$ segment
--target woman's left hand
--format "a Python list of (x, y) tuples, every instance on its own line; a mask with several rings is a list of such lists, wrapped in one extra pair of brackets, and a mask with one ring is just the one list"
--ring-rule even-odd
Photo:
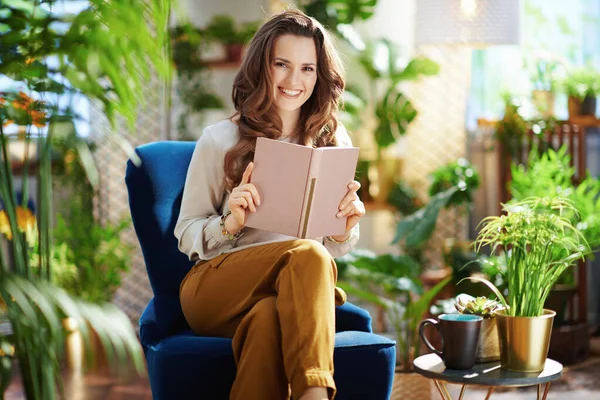
[(339, 218), (347, 218), (346, 231), (345, 237), (339, 237), (333, 236), (333, 239), (340, 241), (346, 240), (350, 234), (350, 231), (357, 225), (359, 221), (365, 214), (365, 207), (363, 203), (359, 198), (356, 192), (361, 187), (360, 183), (356, 181), (352, 181), (348, 186), (348, 192), (339, 205), (339, 212), (335, 215)]

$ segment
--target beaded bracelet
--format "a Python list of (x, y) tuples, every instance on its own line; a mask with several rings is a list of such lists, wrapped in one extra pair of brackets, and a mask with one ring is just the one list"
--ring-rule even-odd
[(355, 235), (353, 230), (348, 237), (345, 240), (341, 241), (336, 240), (332, 237), (330, 236), (326, 236), (326, 239), (336, 244), (343, 244), (349, 242)]
[(241, 230), (236, 233), (237, 234), (232, 234), (228, 232), (225, 226), (225, 220), (231, 213), (231, 211), (226, 212), (228, 213), (222, 215), (220, 219), (220, 223), (221, 231), (222, 235), (226, 236), (230, 240), (234, 240), (239, 238), (242, 234)]

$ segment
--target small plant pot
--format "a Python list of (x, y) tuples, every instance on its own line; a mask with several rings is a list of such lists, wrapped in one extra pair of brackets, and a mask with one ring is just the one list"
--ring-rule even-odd
[(500, 348), (500, 354), (501, 368), (507, 370), (522, 372), (541, 372), (544, 368), (548, 352), (552, 330), (553, 321), (556, 314), (553, 310), (544, 309), (543, 315), (538, 317), (514, 317), (505, 315), (503, 311), (498, 312), (496, 315)]
[(240, 62), (242, 58), (243, 48), (243, 44), (228, 44), (225, 46), (226, 50), (227, 61), (234, 62)]
[(554, 114), (555, 94), (552, 92), (544, 90), (536, 90), (532, 92), (532, 98), (533, 102), (538, 110), (542, 116), (547, 117), (552, 117)]
[(486, 318), (482, 320), (481, 331), (477, 347), (476, 360), (477, 363), (484, 363), (500, 360), (500, 349), (496, 317), (492, 318)]
[(569, 117), (584, 116), (594, 116), (596, 108), (596, 97), (586, 96), (583, 101), (576, 97), (570, 96), (568, 99), (568, 107)]

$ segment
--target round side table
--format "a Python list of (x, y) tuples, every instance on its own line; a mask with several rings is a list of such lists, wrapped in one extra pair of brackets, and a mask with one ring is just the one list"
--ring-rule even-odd
[(477, 364), (470, 370), (460, 370), (446, 369), (441, 358), (435, 354), (428, 354), (419, 357), (413, 362), (415, 372), (433, 380), (443, 400), (452, 400), (445, 383), (462, 384), (459, 400), (463, 398), (467, 385), (485, 386), (489, 387), (485, 400), (488, 400), (496, 387), (514, 387), (537, 386), (537, 399), (545, 400), (549, 391), (550, 383), (561, 376), (563, 368), (562, 364), (550, 359), (546, 360), (544, 371), (537, 373), (530, 373), (501, 370), (499, 361)]

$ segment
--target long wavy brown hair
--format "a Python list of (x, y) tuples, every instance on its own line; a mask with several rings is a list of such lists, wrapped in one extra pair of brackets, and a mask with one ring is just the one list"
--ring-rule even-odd
[(273, 105), (273, 84), (271, 73), (272, 50), (278, 37), (289, 34), (313, 39), (316, 47), (317, 57), (317, 79), (312, 96), (302, 105), (297, 130), (299, 137), (298, 143), (315, 147), (336, 146), (335, 132), (338, 126), (337, 114), (341, 97), (345, 84), (342, 66), (330, 35), (319, 22), (297, 10), (287, 10), (272, 17), (260, 28), (252, 40), (244, 57), (241, 67), (234, 80), (232, 95), (235, 112), (231, 118), (238, 123), (240, 139), (225, 155), (224, 164), (228, 190), (238, 185), (248, 163), (253, 160), (257, 137), (276, 139), (282, 136), (282, 122)]

